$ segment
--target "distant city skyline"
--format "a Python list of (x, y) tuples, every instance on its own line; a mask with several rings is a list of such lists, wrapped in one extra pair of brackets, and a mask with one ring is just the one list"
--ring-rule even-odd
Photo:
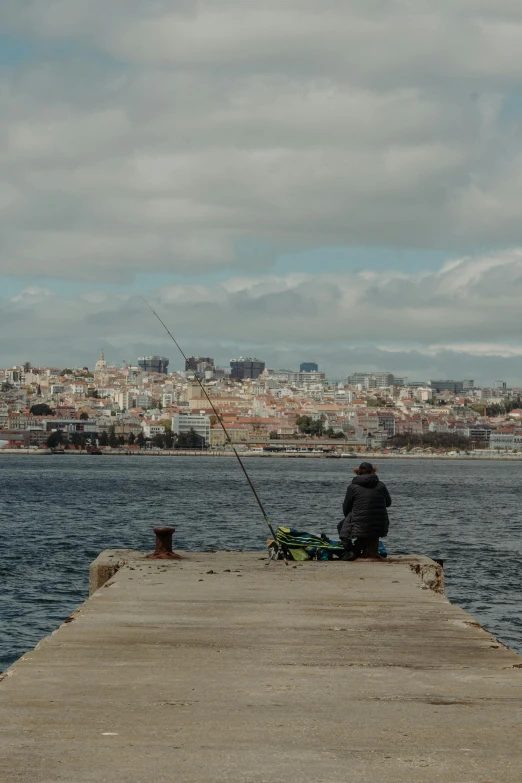
[[(522, 390), (507, 389), (506, 381), (498, 379), (484, 387), (478, 387), (473, 379), (434, 379), (417, 383), (386, 370), (373, 373), (355, 370), (339, 385), (316, 370), (268, 369), (258, 357), (238, 357), (230, 361), (230, 374), (215, 366), (214, 357), (186, 357), (186, 371), (167, 373), (169, 357), (155, 355), (138, 358), (138, 365), (113, 366), (102, 350), (93, 368), (31, 367), (30, 362), (0, 371), (0, 448), (97, 449), (187, 448), (222, 448), (227, 438), (215, 416), (218, 408), (227, 419), (228, 431), (235, 442), (249, 447), (275, 449), (286, 448), (281, 441), (303, 436), (326, 438), (328, 449), (414, 448), (450, 450), (454, 449), (517, 452), (522, 445)], [(194, 375), (208, 383), (212, 404)], [(279, 440), (278, 447), (266, 445)]]
[[(87, 369), (95, 373), (99, 365), (124, 369), (133, 367), (145, 372), (174, 373), (200, 372), (202, 378), (206, 369), (216, 370), (222, 378), (223, 374), (238, 378), (257, 378), (265, 368), (273, 372), (289, 372), (295, 375), (314, 373), (317, 363), (303, 362), (284, 367), (270, 364), (257, 358), (240, 357), (219, 363), (212, 357), (188, 357), (187, 362), (183, 359), (177, 364), (165, 356), (153, 355), (130, 360), (112, 361), (103, 348), (96, 361), (88, 363), (74, 362), (35, 363), (29, 360), (14, 362), (8, 366), (0, 366), (0, 370), (8, 370), (18, 367), (26, 367), (27, 371), (49, 367), (61, 369)], [(522, 388), (522, 382), (510, 382), (505, 378), (487, 378), (483, 380), (464, 378), (454, 373), (454, 377), (446, 376), (437, 379), (426, 375), (418, 378), (380, 368), (375, 370), (362, 370), (358, 367), (341, 374), (325, 375), (330, 382), (343, 382), (367, 389), (376, 389), (390, 385), (406, 386), (423, 384), (441, 391), (465, 392), (469, 389), (482, 387), (500, 390), (508, 388)], [(243, 365), (248, 368), (246, 372), (236, 370)], [(312, 370), (302, 369), (313, 366)], [(370, 383), (363, 376), (368, 376)]]
[(2, 230), (0, 237), (0, 367), (28, 358), (45, 363), (90, 363), (103, 344), (114, 361), (170, 352), (170, 344), (140, 296), (146, 297), (176, 335), (188, 355), (211, 355), (224, 367), (236, 355), (259, 355), (270, 367), (299, 367), (300, 362), (316, 361), (329, 377), (341, 377), (351, 370), (390, 370), (413, 379), (471, 377), (482, 383), (497, 377), (522, 384), (522, 224), (519, 206), (522, 199), (522, 104), (516, 76), (520, 71), (522, 7), (512, 2), (462, 3), (458, 14), (451, 3), (343, 3), (317, 0), (257, 3), (248, 15), (241, 0), (186, 3), (116, 2), (117, 13), (102, 3), (7, 0), (1, 4), (0, 93), (9, 97), (9, 109), (0, 120), (6, 144), (0, 163)]

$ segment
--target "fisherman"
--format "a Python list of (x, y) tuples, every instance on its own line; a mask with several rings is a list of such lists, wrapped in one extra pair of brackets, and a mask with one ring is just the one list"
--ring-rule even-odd
[(355, 470), (356, 476), (348, 486), (343, 505), (344, 520), (339, 524), (339, 534), (345, 550), (342, 559), (350, 561), (362, 556), (375, 558), (379, 557), (378, 552), (379, 538), (387, 536), (389, 525), (389, 521), (387, 509), (391, 504), (391, 498), (385, 484), (381, 482), (376, 474), (376, 469), (369, 462), (363, 462)]

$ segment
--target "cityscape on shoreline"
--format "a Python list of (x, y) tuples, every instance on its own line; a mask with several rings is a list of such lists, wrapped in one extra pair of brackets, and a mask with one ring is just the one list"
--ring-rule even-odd
[(497, 379), (488, 387), (477, 387), (472, 379), (412, 381), (389, 372), (350, 372), (343, 381), (329, 381), (316, 362), (303, 362), (298, 370), (273, 370), (257, 358), (241, 357), (231, 360), (229, 369), (218, 368), (211, 357), (189, 357), (183, 371), (169, 372), (169, 358), (161, 356), (141, 357), (134, 365), (112, 366), (102, 353), (93, 368), (33, 367), (29, 362), (0, 371), (0, 449), (37, 449), (93, 451), (139, 451), (145, 449), (192, 449), (221, 450), (227, 447), (227, 437), (212, 404), (235, 446), (245, 450), (277, 452), (298, 451), (452, 454), (475, 452), (515, 454), (522, 450), (522, 388), (508, 388), (506, 382)]

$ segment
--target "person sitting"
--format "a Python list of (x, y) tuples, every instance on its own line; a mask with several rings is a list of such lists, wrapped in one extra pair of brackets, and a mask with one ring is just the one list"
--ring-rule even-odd
[[(364, 462), (355, 470), (356, 476), (348, 486), (343, 505), (343, 512), (345, 517), (339, 528), (340, 537), (345, 549), (342, 560), (353, 560), (359, 557), (379, 558), (378, 550), (379, 538), (388, 536), (389, 520), (387, 509), (391, 504), (391, 497), (384, 483), (380, 481), (372, 464)], [(351, 543), (354, 538), (356, 543)]]

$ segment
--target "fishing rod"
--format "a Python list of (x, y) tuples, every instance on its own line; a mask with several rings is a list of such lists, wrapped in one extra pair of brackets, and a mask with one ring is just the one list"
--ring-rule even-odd
[[(233, 443), (221, 417), (210, 397), (205, 387), (196, 373), (195, 376), (199, 385), (210, 405), (225, 435), (226, 441), (233, 451), (260, 509), (266, 523), (275, 542), (277, 542), (275, 531), (251, 479)], [(174, 343), (186, 362), (188, 362), (187, 357), (178, 342), (164, 322), (146, 299), (142, 295), (141, 298), (163, 327)], [(285, 555), (285, 563), (288, 565), (287, 559)]]

